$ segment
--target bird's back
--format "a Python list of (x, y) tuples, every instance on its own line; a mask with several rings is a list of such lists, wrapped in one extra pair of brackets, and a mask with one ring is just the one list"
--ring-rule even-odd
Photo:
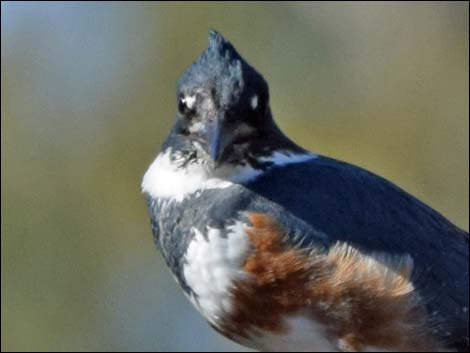
[(308, 162), (290, 165), (286, 167), (274, 168), (245, 187), (266, 201), (253, 203), (253, 211), (263, 210), (267, 208), (266, 203), (271, 204), (273, 209), (283, 208), (290, 217), (301, 220), (311, 226), (315, 232), (314, 240), (318, 240), (318, 234), (324, 234), (330, 246), (339, 241), (349, 244), (368, 254), (377, 253), (402, 255), (407, 254), (411, 256), (414, 264), (413, 281), (436, 325), (437, 334), (458, 349), (468, 349), (468, 326), (469, 286), (468, 279), (469, 241), (468, 234), (455, 226), (440, 214), (387, 180), (358, 167), (325, 157), (319, 157)]

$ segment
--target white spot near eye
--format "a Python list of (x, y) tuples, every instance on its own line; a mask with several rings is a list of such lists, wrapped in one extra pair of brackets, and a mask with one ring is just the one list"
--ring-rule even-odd
[(196, 100), (196, 97), (194, 96), (187, 96), (183, 98), (183, 102), (189, 109), (193, 108), (194, 104)]
[(253, 110), (255, 110), (257, 108), (258, 104), (258, 96), (255, 94), (251, 99), (250, 103)]

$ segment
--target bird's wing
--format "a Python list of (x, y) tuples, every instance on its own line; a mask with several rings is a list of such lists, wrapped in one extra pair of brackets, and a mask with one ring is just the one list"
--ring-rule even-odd
[[(255, 194), (258, 201), (251, 204), (252, 211), (277, 212), (276, 217), (283, 217), (281, 224), (287, 224), (290, 229), (296, 228), (291, 225), (296, 222), (304, 227), (311, 227), (310, 234), (313, 241), (324, 241), (330, 246), (339, 241), (355, 247), (366, 253), (380, 253), (402, 255), (407, 254), (412, 257), (414, 264), (413, 281), (430, 312), (441, 318), (445, 332), (458, 345), (463, 345), (468, 348), (468, 315), (469, 297), (468, 293), (469, 251), (468, 233), (456, 227), (440, 214), (390, 182), (367, 171), (349, 164), (324, 157), (319, 157), (311, 161), (275, 168), (244, 187)], [(308, 238), (307, 229), (300, 232)]]

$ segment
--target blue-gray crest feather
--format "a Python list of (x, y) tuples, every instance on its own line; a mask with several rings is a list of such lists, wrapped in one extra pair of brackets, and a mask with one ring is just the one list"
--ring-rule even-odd
[(219, 105), (227, 107), (234, 106), (242, 99), (253, 94), (256, 91), (261, 91), (268, 91), (268, 86), (262, 75), (243, 59), (230, 42), (224, 39), (221, 34), (213, 30), (209, 30), (209, 45), (194, 63), (186, 70), (178, 81), (178, 91), (190, 91), (208, 87), (214, 91), (214, 96), (217, 97)]

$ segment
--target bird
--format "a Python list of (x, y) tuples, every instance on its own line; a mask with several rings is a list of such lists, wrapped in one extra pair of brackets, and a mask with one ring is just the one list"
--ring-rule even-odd
[(390, 181), (358, 166), (306, 150), (287, 137), (276, 124), (271, 111), (268, 82), (219, 32), (210, 29), (208, 46), (177, 81), (177, 111), (173, 127), (154, 160), (145, 172), (141, 186), (148, 207), (154, 241), (169, 268), (185, 294), (211, 327), (226, 337), (244, 346), (261, 351), (469, 351), (469, 234), (452, 223), (442, 215)]

